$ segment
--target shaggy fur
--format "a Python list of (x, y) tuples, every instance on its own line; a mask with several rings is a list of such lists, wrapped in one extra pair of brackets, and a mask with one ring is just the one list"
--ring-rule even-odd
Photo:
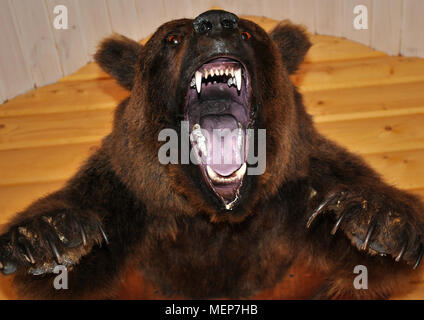
[[(96, 56), (97, 62), (122, 85), (131, 90), (130, 97), (122, 102), (116, 110), (113, 131), (104, 139), (101, 147), (62, 189), (36, 202), (13, 219), (0, 239), (0, 258), (4, 273), (15, 273), (14, 283), (21, 297), (52, 298), (295, 298), (388, 298), (394, 293), (406, 289), (405, 285), (421, 273), (411, 268), (422, 254), (422, 242), (424, 238), (423, 205), (413, 196), (388, 185), (358, 157), (329, 141), (317, 132), (303, 105), (301, 96), (288, 77), (298, 68), (311, 44), (304, 30), (287, 22), (281, 23), (269, 34), (252, 22), (240, 18), (236, 30), (199, 35), (193, 32), (193, 20), (183, 19), (169, 22), (161, 26), (144, 46), (123, 37), (112, 37), (102, 43)], [(247, 176), (240, 204), (231, 211), (224, 210), (204, 184), (195, 165), (161, 165), (158, 160), (158, 132), (165, 128), (179, 129), (186, 87), (199, 64), (218, 51), (241, 56), (252, 77), (252, 110), (256, 128), (267, 129), (267, 170), (262, 176)], [(69, 290), (53, 290), (51, 270), (58, 261), (69, 266)], [(356, 290), (353, 286), (355, 265), (366, 265), (369, 275), (368, 290)], [(181, 40), (177, 45), (166, 42), (170, 34), (178, 35)], [(240, 31), (252, 34), (249, 40), (240, 40)], [(222, 11), (213, 11), (209, 16), (222, 15)], [(400, 262), (394, 261), (401, 251)]]

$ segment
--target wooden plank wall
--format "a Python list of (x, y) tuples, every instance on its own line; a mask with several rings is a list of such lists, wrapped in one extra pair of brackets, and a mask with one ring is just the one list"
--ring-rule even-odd
[[(237, 0), (224, 0), (0, 0), (0, 99), (0, 103), (31, 89), (54, 82), (63, 76), (71, 74), (90, 61), (98, 43), (102, 38), (113, 32), (120, 33), (137, 40), (147, 37), (162, 23), (173, 18), (193, 17), (212, 7), (220, 7), (238, 14), (265, 16), (276, 19), (290, 18), (292, 21), (305, 24), (311, 32), (344, 37), (386, 52), (391, 55), (401, 55), (424, 57), (424, 20), (421, 16), (424, 12), (424, 1), (420, 0)], [(367, 5), (368, 11), (368, 30), (357, 31), (353, 27), (353, 8), (359, 4)], [(52, 10), (59, 4), (68, 7), (69, 30), (56, 30), (53, 26), (55, 15)]]

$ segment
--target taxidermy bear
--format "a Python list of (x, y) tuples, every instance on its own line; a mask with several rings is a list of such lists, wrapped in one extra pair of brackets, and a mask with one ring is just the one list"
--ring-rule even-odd
[[(211, 10), (193, 19), (175, 20), (161, 25), (145, 46), (121, 36), (113, 36), (102, 43), (95, 57), (100, 66), (132, 93), (117, 108), (112, 132), (103, 140), (101, 148), (93, 154), (64, 188), (37, 201), (15, 217), (0, 238), (0, 266), (4, 274), (13, 274), (13, 283), (20, 297), (41, 298), (285, 298), (387, 298), (401, 290), (417, 276), (424, 248), (423, 206), (414, 196), (388, 185), (361, 159), (320, 135), (305, 110), (301, 95), (288, 77), (297, 70), (311, 44), (304, 29), (289, 22), (282, 22), (269, 34), (256, 24), (225, 11)], [(238, 156), (239, 162), (229, 164), (201, 162), (161, 164), (158, 155), (165, 142), (157, 138), (163, 129), (173, 129), (180, 134), (184, 121), (190, 133), (189, 150), (199, 149), (198, 155), (209, 155), (213, 143), (202, 135), (217, 129), (238, 130), (238, 146), (225, 141), (220, 152)], [(259, 130), (266, 130), (266, 165), (264, 174), (248, 174), (254, 166), (246, 161), (249, 152), (247, 130), (256, 132), (251, 138), (260, 150)], [(56, 290), (53, 285), (56, 265), (66, 266), (68, 274), (68, 290)], [(354, 285), (356, 265), (367, 267), (368, 289), (358, 288)]]

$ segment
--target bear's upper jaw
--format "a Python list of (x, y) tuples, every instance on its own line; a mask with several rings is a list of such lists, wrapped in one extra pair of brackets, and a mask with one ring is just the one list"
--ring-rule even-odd
[(249, 82), (250, 78), (246, 68), (240, 61), (225, 57), (218, 57), (205, 63), (195, 71), (188, 89), (186, 112), (186, 119), (189, 123), (191, 144), (205, 182), (222, 201), (227, 210), (231, 210), (238, 200), (240, 195), (240, 190), (247, 167), (247, 153), (246, 130), (253, 125), (253, 121), (250, 117), (250, 99), (251, 91)]

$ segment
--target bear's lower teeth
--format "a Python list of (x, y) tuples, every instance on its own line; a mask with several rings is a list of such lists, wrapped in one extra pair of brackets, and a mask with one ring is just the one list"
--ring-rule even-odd
[(246, 163), (243, 163), (243, 165), (229, 177), (225, 177), (221, 176), (214, 171), (210, 166), (206, 166), (208, 177), (214, 182), (222, 184), (230, 184), (241, 180), (244, 176), (246, 172), (247, 167)]

